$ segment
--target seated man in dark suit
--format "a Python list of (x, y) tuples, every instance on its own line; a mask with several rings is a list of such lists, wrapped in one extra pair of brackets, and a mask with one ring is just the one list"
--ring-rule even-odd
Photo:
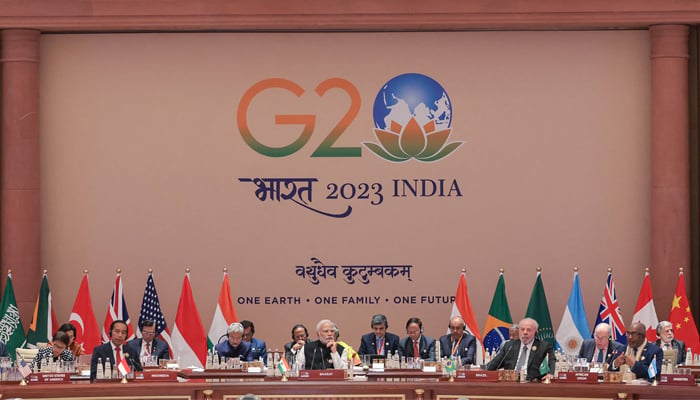
[(422, 321), (416, 317), (408, 318), (406, 325), (407, 337), (401, 339), (399, 343), (399, 355), (403, 357), (417, 357), (425, 360), (434, 361), (435, 359), (435, 339), (427, 336), (423, 335), (423, 330)]
[(503, 368), (510, 370), (526, 370), (526, 381), (539, 380), (547, 377), (552, 378), (551, 372), (543, 375), (540, 371), (540, 367), (546, 356), (548, 356), (548, 366), (550, 371), (554, 371), (556, 362), (554, 350), (552, 343), (534, 338), (538, 331), (538, 322), (531, 318), (525, 318), (519, 322), (519, 339), (509, 341), (504, 344), (496, 355), (487, 365), (487, 370), (495, 370)]
[(667, 321), (661, 321), (656, 328), (656, 333), (659, 338), (656, 342), (657, 347), (658, 345), (663, 350), (669, 350), (673, 349), (677, 350), (676, 364), (684, 364), (686, 361), (686, 349), (685, 344), (683, 341), (675, 339), (674, 336), (673, 326), (671, 322)]
[[(659, 380), (663, 358), (663, 352), (656, 344), (648, 342), (646, 338), (646, 327), (642, 322), (631, 323), (626, 332), (628, 343), (623, 352), (612, 362), (616, 370), (624, 366), (629, 367), (630, 371), (633, 372), (638, 379), (655, 380)], [(656, 374), (653, 378), (649, 376), (649, 367), (652, 362), (656, 363)]]
[(103, 367), (109, 362), (113, 371), (116, 370), (118, 364), (124, 358), (132, 370), (141, 371), (142, 368), (138, 357), (127, 357), (125, 353), (124, 342), (128, 334), (128, 325), (122, 320), (114, 320), (110, 326), (109, 335), (110, 341), (94, 348), (91, 359), (90, 378), (91, 382), (96, 380), (98, 360), (101, 359)]
[(357, 353), (361, 356), (366, 354), (371, 355), (375, 354), (379, 355), (388, 356), (392, 355), (398, 351), (399, 339), (397, 335), (387, 332), (388, 326), (387, 317), (381, 314), (377, 314), (372, 317), (371, 324), (373, 332), (363, 335), (361, 339), (361, 344)]
[(252, 360), (256, 360), (262, 359), (263, 363), (267, 366), (267, 353), (266, 344), (263, 340), (253, 337), (255, 333), (255, 328), (253, 322), (248, 320), (244, 320), (240, 322), (244, 329), (243, 340), (250, 343), (250, 356)]
[(326, 319), (318, 322), (316, 331), (318, 340), (308, 342), (304, 345), (303, 350), (296, 353), (296, 363), (303, 369), (309, 370), (332, 369), (346, 369), (348, 366), (348, 357), (346, 348), (336, 342), (336, 338), (337, 326), (331, 321)]
[(624, 345), (616, 341), (612, 340), (612, 335), (611, 326), (607, 323), (599, 323), (594, 330), (594, 338), (585, 339), (579, 351), (579, 357), (586, 359), (588, 362), (605, 363), (611, 366), (614, 359), (623, 352)]
[(125, 344), (125, 351), (132, 357), (137, 358), (141, 361), (142, 365), (145, 365), (145, 360), (152, 356), (157, 356), (157, 360), (164, 359), (170, 359), (170, 355), (168, 345), (164, 342), (156, 338), (156, 330), (157, 332), (156, 322), (152, 320), (144, 320), (141, 327), (141, 332), (142, 338), (133, 339)]
[(308, 342), (308, 331), (306, 327), (302, 324), (297, 324), (293, 326), (291, 333), (292, 341), (285, 343), (284, 348), (285, 352), (285, 356), (289, 362), (289, 360), (293, 360), (296, 355), (297, 351), (303, 350), (304, 345)]
[(217, 353), (219, 358), (223, 357), (232, 358), (238, 358), (242, 361), (253, 361), (251, 354), (251, 347), (250, 343), (243, 341), (243, 335), (244, 329), (242, 324), (234, 321), (227, 329), (227, 341), (222, 342), (215, 345), (215, 350)]
[(451, 318), (448, 326), (450, 334), (442, 336), (440, 340), (441, 357), (458, 357), (460, 360), (460, 366), (469, 365), (476, 363), (476, 337), (466, 331), (466, 325), (463, 319), (458, 316)]

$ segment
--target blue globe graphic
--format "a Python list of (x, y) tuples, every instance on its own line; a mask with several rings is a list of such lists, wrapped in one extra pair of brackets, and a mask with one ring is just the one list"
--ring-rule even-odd
[(384, 130), (390, 130), (393, 121), (404, 127), (411, 117), (416, 120), (421, 127), (432, 121), (435, 125), (435, 130), (447, 129), (451, 127), (452, 108), (450, 99), (443, 87), (435, 80), (425, 75), (417, 73), (406, 73), (395, 77), (388, 81), (381, 89), (376, 96), (373, 108), (373, 116), (375, 127)]

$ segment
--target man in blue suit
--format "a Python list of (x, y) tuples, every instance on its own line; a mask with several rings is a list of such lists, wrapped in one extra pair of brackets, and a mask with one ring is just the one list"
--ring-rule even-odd
[(435, 339), (424, 335), (423, 330), (422, 321), (416, 317), (408, 318), (406, 325), (407, 337), (401, 339), (399, 343), (399, 355), (407, 357), (416, 357), (430, 361), (435, 361)]
[(387, 318), (382, 314), (377, 314), (372, 317), (371, 324), (373, 332), (363, 335), (361, 339), (361, 344), (358, 351), (359, 356), (376, 354), (377, 355), (388, 356), (392, 355), (398, 351), (399, 343), (399, 338), (397, 335), (387, 332), (388, 326)]
[(250, 343), (243, 341), (243, 335), (244, 329), (241, 323), (233, 322), (227, 329), (227, 341), (219, 343), (214, 347), (219, 357), (238, 358), (242, 361), (253, 361), (251, 354), (251, 347)]
[[(654, 343), (648, 342), (646, 338), (646, 328), (644, 324), (640, 322), (636, 322), (631, 324), (626, 333), (628, 341), (623, 353), (613, 361), (614, 368), (617, 370), (623, 365), (627, 365), (638, 379), (655, 380), (659, 380), (663, 358), (663, 351)], [(653, 361), (656, 365), (656, 373), (655, 377), (649, 377), (649, 366)]]
[(144, 361), (150, 356), (157, 356), (157, 360), (166, 359), (170, 359), (170, 355), (168, 345), (164, 342), (156, 338), (156, 322), (152, 320), (144, 320), (141, 327), (141, 332), (142, 338), (136, 338), (126, 343), (125, 350), (131, 357), (138, 358), (144, 366)]
[(441, 357), (445, 357), (449, 358), (453, 356), (460, 358), (460, 365), (470, 365), (476, 362), (475, 356), (476, 352), (476, 340), (474, 336), (467, 332), (465, 332), (466, 328), (466, 323), (461, 317), (457, 316), (450, 319), (448, 327), (451, 333), (440, 338)]
[(244, 329), (243, 340), (251, 344), (251, 352), (250, 357), (254, 360), (259, 360), (261, 357), (263, 362), (267, 367), (267, 355), (266, 344), (263, 340), (253, 337), (255, 333), (255, 330), (253, 322), (248, 320), (242, 320), (241, 323)]
[(608, 323), (603, 322), (597, 325), (594, 330), (594, 338), (585, 339), (579, 351), (579, 357), (586, 359), (588, 362), (605, 363), (611, 365), (613, 360), (620, 354), (624, 352), (624, 345), (616, 341), (612, 340), (611, 327)]
[(677, 353), (675, 364), (686, 364), (686, 347), (684, 342), (674, 338), (673, 323), (667, 321), (662, 321), (657, 325), (656, 332), (658, 339), (655, 344), (664, 350), (670, 350), (675, 349)]

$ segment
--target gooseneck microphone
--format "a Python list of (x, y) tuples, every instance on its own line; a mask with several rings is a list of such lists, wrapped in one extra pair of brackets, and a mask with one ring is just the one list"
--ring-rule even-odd
[[(314, 367), (315, 355), (318, 348), (318, 346), (314, 346), (314, 349), (311, 363), (310, 364), (310, 369), (314, 369)], [(320, 344), (320, 341), (319, 342)]]

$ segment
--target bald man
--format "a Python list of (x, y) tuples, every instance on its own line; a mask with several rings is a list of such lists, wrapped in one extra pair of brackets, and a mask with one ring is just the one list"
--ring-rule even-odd
[(470, 365), (476, 363), (476, 341), (475, 337), (466, 331), (466, 325), (464, 321), (461, 317), (456, 316), (450, 319), (448, 326), (450, 334), (445, 335), (440, 338), (441, 353), (441, 357), (457, 357), (460, 361), (460, 365)]

